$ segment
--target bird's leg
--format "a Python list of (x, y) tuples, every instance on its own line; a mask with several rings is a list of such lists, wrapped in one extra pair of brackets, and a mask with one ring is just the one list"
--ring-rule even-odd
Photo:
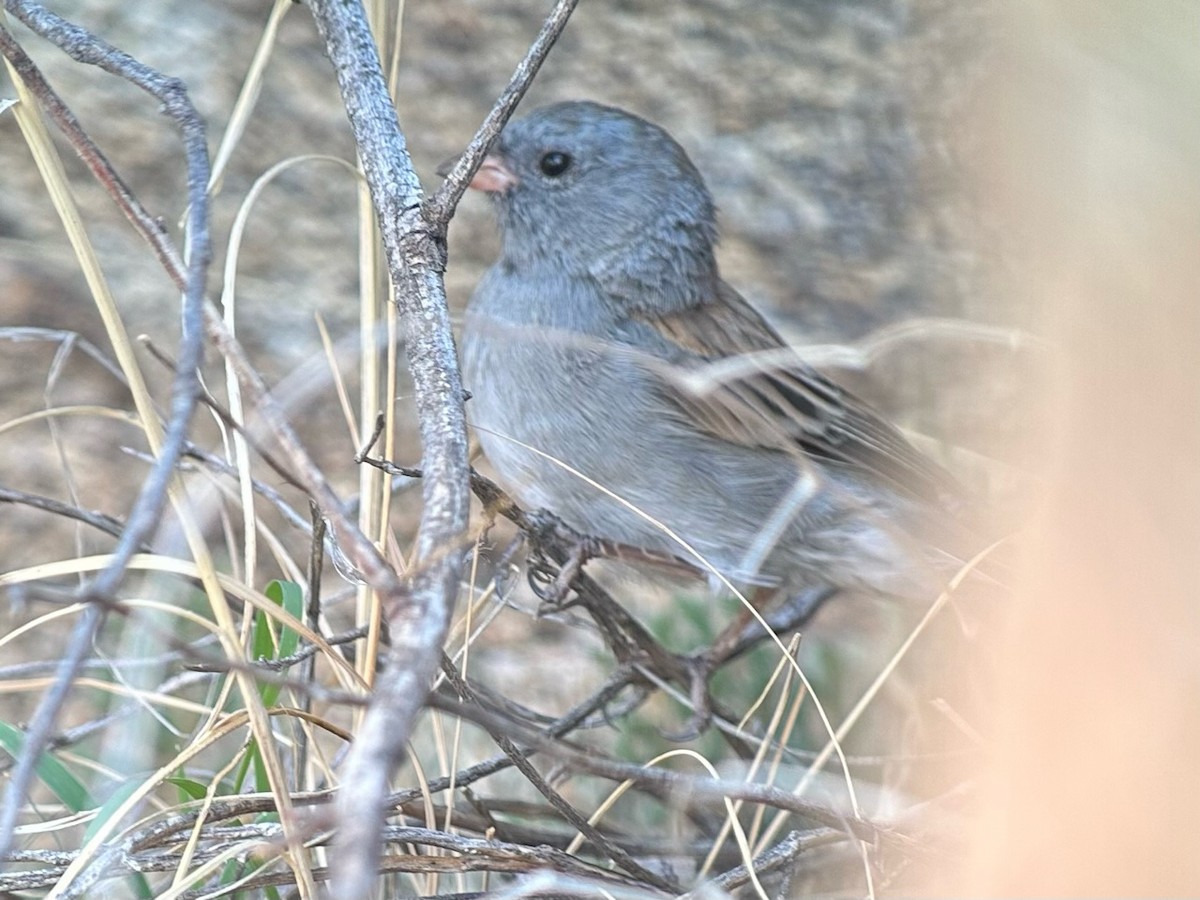
[(571, 548), (548, 587), (538, 593), (539, 598), (554, 611), (560, 611), (572, 605), (568, 600), (574, 584), (586, 562), (595, 555), (593, 546), (585, 537)]

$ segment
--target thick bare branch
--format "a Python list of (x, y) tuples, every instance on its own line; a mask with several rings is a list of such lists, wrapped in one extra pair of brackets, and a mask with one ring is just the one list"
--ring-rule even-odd
[(333, 896), (352, 898), (369, 896), (377, 875), (388, 778), (398, 762), (431, 683), (461, 573), (462, 541), (470, 514), (467, 489), (468, 449), (460, 379), (442, 280), (445, 252), (443, 234), (431, 232), (420, 217), (421, 192), (389, 94), (368, 23), (360, 3), (337, 0), (313, 0), (311, 7), (337, 76), (377, 215), (404, 328), (409, 369), (414, 384), (425, 464), (424, 508), (418, 533), (418, 564), (405, 597), (384, 598), (391, 642), (389, 667), (377, 682), (374, 698), (343, 769), (338, 807), (339, 849), (334, 858)]
[(362, 5), (354, 0), (309, 0), (312, 11), (334, 67), (374, 203), (405, 332), (408, 365), (413, 380), (424, 455), (424, 510), (418, 534), (418, 564), (405, 602), (387, 608), (391, 641), (390, 664), (377, 684), (374, 700), (345, 765), (338, 805), (339, 851), (334, 857), (334, 896), (358, 898), (371, 892), (378, 866), (388, 778), (400, 757), (435, 670), (461, 572), (462, 544), (469, 513), (467, 440), (460, 379), (443, 282), (446, 226), (456, 203), (491, 140), (504, 125), (576, 4), (561, 1), (457, 168), (452, 185), (424, 203)]

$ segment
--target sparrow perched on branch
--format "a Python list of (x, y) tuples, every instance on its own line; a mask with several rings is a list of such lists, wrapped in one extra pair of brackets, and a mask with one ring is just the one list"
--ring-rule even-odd
[(506, 127), (470, 184), (494, 198), (502, 236), (501, 256), (481, 280), (468, 306), (462, 338), (463, 381), (474, 397), (468, 411), (484, 450), (503, 483), (527, 505), (550, 510), (579, 532), (656, 554), (681, 557), (716, 581), (791, 588), (820, 584), (887, 594), (928, 597), (956, 569), (963, 492), (946, 472), (920, 452), (876, 412), (802, 361), (758, 312), (721, 278), (714, 255), (715, 209), (703, 179), (680, 145), (660, 127), (626, 112), (586, 101), (547, 106)]

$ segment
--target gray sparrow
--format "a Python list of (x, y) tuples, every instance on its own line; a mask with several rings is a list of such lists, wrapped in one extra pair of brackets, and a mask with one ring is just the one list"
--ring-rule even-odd
[(501, 229), (501, 255), (477, 286), (466, 311), (461, 350), (469, 418), (500, 481), (526, 505), (549, 510), (579, 532), (645, 551), (682, 558), (716, 581), (790, 589), (819, 584), (883, 594), (924, 597), (941, 586), (962, 556), (964, 493), (952, 478), (872, 409), (801, 360), (766, 320), (721, 278), (715, 257), (715, 208), (703, 179), (680, 145), (663, 129), (630, 113), (590, 102), (565, 102), (540, 109), (504, 129), (470, 185), (492, 196)]

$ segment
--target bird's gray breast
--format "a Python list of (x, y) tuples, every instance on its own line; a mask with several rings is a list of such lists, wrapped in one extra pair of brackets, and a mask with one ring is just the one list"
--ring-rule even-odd
[(467, 412), (488, 457), (503, 482), (527, 504), (548, 507), (569, 520), (585, 521), (582, 495), (594, 492), (586, 482), (619, 475), (624, 416), (636, 415), (646, 389), (609, 335), (611, 317), (585, 280), (554, 274), (532, 276), (510, 271), (500, 263), (487, 273), (469, 304), (464, 323), (462, 349), (464, 384), (472, 395)]

